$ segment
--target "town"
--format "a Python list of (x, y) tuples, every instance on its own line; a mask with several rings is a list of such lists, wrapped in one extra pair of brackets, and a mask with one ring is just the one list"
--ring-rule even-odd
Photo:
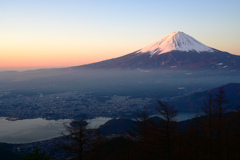
[(119, 96), (115, 95), (111, 96), (95, 96), (94, 93), (89, 92), (87, 93), (71, 92), (52, 94), (48, 94), (44, 95), (41, 93), (34, 95), (29, 96), (18, 94), (14, 94), (11, 92), (5, 92), (1, 91), (0, 94), (0, 117), (9, 117), (9, 120), (26, 119), (40, 118), (51, 119), (78, 119), (81, 115), (86, 114), (91, 117), (119, 117), (121, 114), (135, 112), (138, 110), (143, 108), (143, 106), (149, 104), (152, 99), (150, 98), (135, 98), (128, 96)]

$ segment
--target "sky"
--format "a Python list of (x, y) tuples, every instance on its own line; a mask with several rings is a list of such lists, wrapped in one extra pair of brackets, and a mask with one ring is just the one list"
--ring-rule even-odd
[(188, 0), (123, 0), (119, 1), (111, 0), (0, 0), (0, 71), (7, 70), (25, 70), (43, 68), (50, 68), (74, 66), (91, 63), (122, 56), (135, 51), (163, 38), (172, 32), (178, 31), (182, 31), (208, 46), (234, 54), (240, 55), (240, 0), (200, 0), (196, 1)]

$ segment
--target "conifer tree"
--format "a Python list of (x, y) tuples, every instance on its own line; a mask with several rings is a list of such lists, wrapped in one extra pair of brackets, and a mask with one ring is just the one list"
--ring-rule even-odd
[(210, 92), (208, 95), (208, 99), (205, 101), (204, 102), (204, 107), (202, 107), (202, 111), (203, 111), (205, 117), (204, 118), (203, 124), (202, 126), (204, 134), (205, 132), (206, 138), (206, 142), (208, 150), (209, 160), (212, 160), (213, 154), (213, 148), (214, 130), (215, 122), (214, 119), (214, 103), (213, 96)]
[(214, 98), (215, 106), (216, 119), (216, 123), (217, 129), (216, 127), (217, 147), (218, 149), (217, 154), (220, 160), (221, 159), (226, 159), (226, 156), (228, 156), (228, 151), (226, 153), (226, 150), (228, 150), (228, 144), (229, 133), (228, 129), (227, 124), (228, 117), (225, 116), (228, 114), (225, 114), (230, 107), (228, 104), (228, 100), (226, 99), (224, 87), (220, 87), (215, 93), (215, 100)]
[(149, 114), (148, 114), (146, 106), (145, 107), (144, 105), (143, 110), (137, 112), (136, 115), (137, 116), (135, 120), (135, 124), (136, 125), (132, 126), (132, 131), (128, 130), (129, 135), (138, 141), (140, 150), (142, 151), (141, 155), (143, 154), (142, 160), (143, 159), (149, 159), (150, 153), (150, 149), (152, 144), (151, 144), (153, 128), (153, 123), (154, 123), (150, 118)]
[(23, 158), (23, 160), (50, 160), (51, 158), (51, 156), (44, 151), (41, 151), (39, 147), (37, 145), (36, 147), (32, 153), (27, 153)]
[(157, 100), (158, 104), (157, 108), (156, 106), (155, 108), (158, 113), (163, 117), (163, 121), (160, 121), (159, 124), (158, 132), (160, 137), (162, 138), (162, 145), (166, 147), (166, 159), (170, 160), (172, 157), (173, 146), (177, 131), (178, 126), (175, 118), (178, 114), (178, 110), (177, 109), (176, 110), (174, 105), (171, 105), (167, 103), (162, 102), (161, 100)]
[(64, 139), (61, 143), (60, 141), (59, 147), (65, 150), (66, 151), (74, 154), (76, 159), (79, 160), (83, 160), (87, 157), (85, 157), (86, 153), (92, 150), (102, 141), (102, 137), (97, 135), (97, 129), (94, 130), (87, 128), (88, 122), (86, 122), (86, 118), (84, 117), (82, 117), (82, 118), (74, 123), (75, 124), (71, 126), (65, 125), (66, 132), (62, 132), (63, 137), (64, 135)]

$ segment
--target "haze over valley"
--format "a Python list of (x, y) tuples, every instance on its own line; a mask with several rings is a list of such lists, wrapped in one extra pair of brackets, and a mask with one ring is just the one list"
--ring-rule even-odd
[(240, 52), (239, 44), (240, 27), (240, 1), (191, 1), (187, 0), (157, 1), (103, 1), (93, 0), (89, 1), (61, 0), (54, 1), (34, 0), (13, 0), (9, 1), (0, 1), (0, 17), (1, 21), (0, 30), (0, 160), (30, 160), (34, 159), (55, 160), (131, 160), (173, 160), (177, 159), (192, 160), (239, 160), (240, 130)]
[[(1, 117), (16, 117), (22, 119), (30, 118), (65, 119), (77, 118), (83, 114), (87, 114), (92, 117), (102, 116), (113, 117), (118, 117), (141, 110), (144, 105), (149, 106), (150, 110), (154, 108), (157, 99), (161, 99), (167, 101), (181, 97), (185, 97), (197, 92), (201, 92), (225, 85), (229, 83), (240, 83), (239, 65), (240, 63), (239, 56), (219, 51), (211, 48), (182, 32), (174, 32), (161, 40), (153, 44), (135, 52), (113, 59), (87, 65), (72, 67), (54, 69), (47, 69), (18, 72), (1, 72), (0, 82), (1, 94)], [(180, 111), (188, 111), (195, 112), (199, 107), (189, 109), (189, 106), (177, 106)], [(196, 59), (196, 55), (200, 57)]]

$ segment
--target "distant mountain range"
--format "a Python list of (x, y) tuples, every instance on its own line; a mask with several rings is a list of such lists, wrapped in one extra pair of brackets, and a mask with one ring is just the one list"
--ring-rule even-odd
[[(201, 112), (201, 107), (204, 107), (204, 103), (208, 98), (208, 94), (210, 93), (214, 96), (217, 91), (218, 91), (219, 87), (213, 89), (195, 93), (191, 94), (191, 95), (180, 98), (178, 98), (172, 101), (167, 102), (168, 104), (172, 104), (176, 106), (176, 107), (180, 112), (183, 111), (197, 111)], [(136, 124), (134, 120), (130, 119), (122, 118), (118, 118), (120, 119), (114, 119), (110, 120), (103, 125), (101, 126), (100, 131), (101, 133), (106, 134), (127, 134), (127, 131), (134, 131), (132, 127), (136, 127)], [(222, 86), (225, 92), (225, 96), (228, 102), (229, 103), (225, 105), (231, 106), (230, 111), (236, 107), (236, 105), (240, 105), (240, 83), (229, 83), (229, 84)], [(179, 124), (181, 128), (185, 128), (186, 125), (192, 122), (193, 118), (189, 120), (185, 120), (179, 123)], [(152, 120), (156, 121), (162, 120), (162, 119), (156, 116), (151, 118), (153, 119)]]
[(227, 52), (223, 52), (219, 50), (209, 47), (203, 44), (192, 37), (188, 35), (183, 32), (173, 32), (159, 41), (156, 42), (134, 52), (120, 57), (107, 60), (99, 62), (81, 66), (73, 67), (74, 68), (95, 68), (110, 69), (112, 68), (125, 69), (174, 69), (172, 68), (179, 69), (240, 69), (240, 56), (231, 54)]
[[(170, 103), (175, 104), (176, 106), (179, 110), (192, 111), (196, 111), (197, 109), (201, 110), (201, 106), (202, 108), (204, 105), (204, 101), (207, 101), (209, 93), (213, 95), (214, 98), (216, 92), (218, 91), (219, 87), (218, 87), (216, 88), (201, 92), (197, 92), (192, 94), (191, 95), (179, 98), (176, 99), (171, 101)], [(235, 105), (240, 105), (240, 83), (230, 83), (223, 86), (222, 86), (225, 92), (225, 96), (229, 103), (227, 104), (233, 106), (229, 109), (235, 109), (233, 108), (237, 106)]]

